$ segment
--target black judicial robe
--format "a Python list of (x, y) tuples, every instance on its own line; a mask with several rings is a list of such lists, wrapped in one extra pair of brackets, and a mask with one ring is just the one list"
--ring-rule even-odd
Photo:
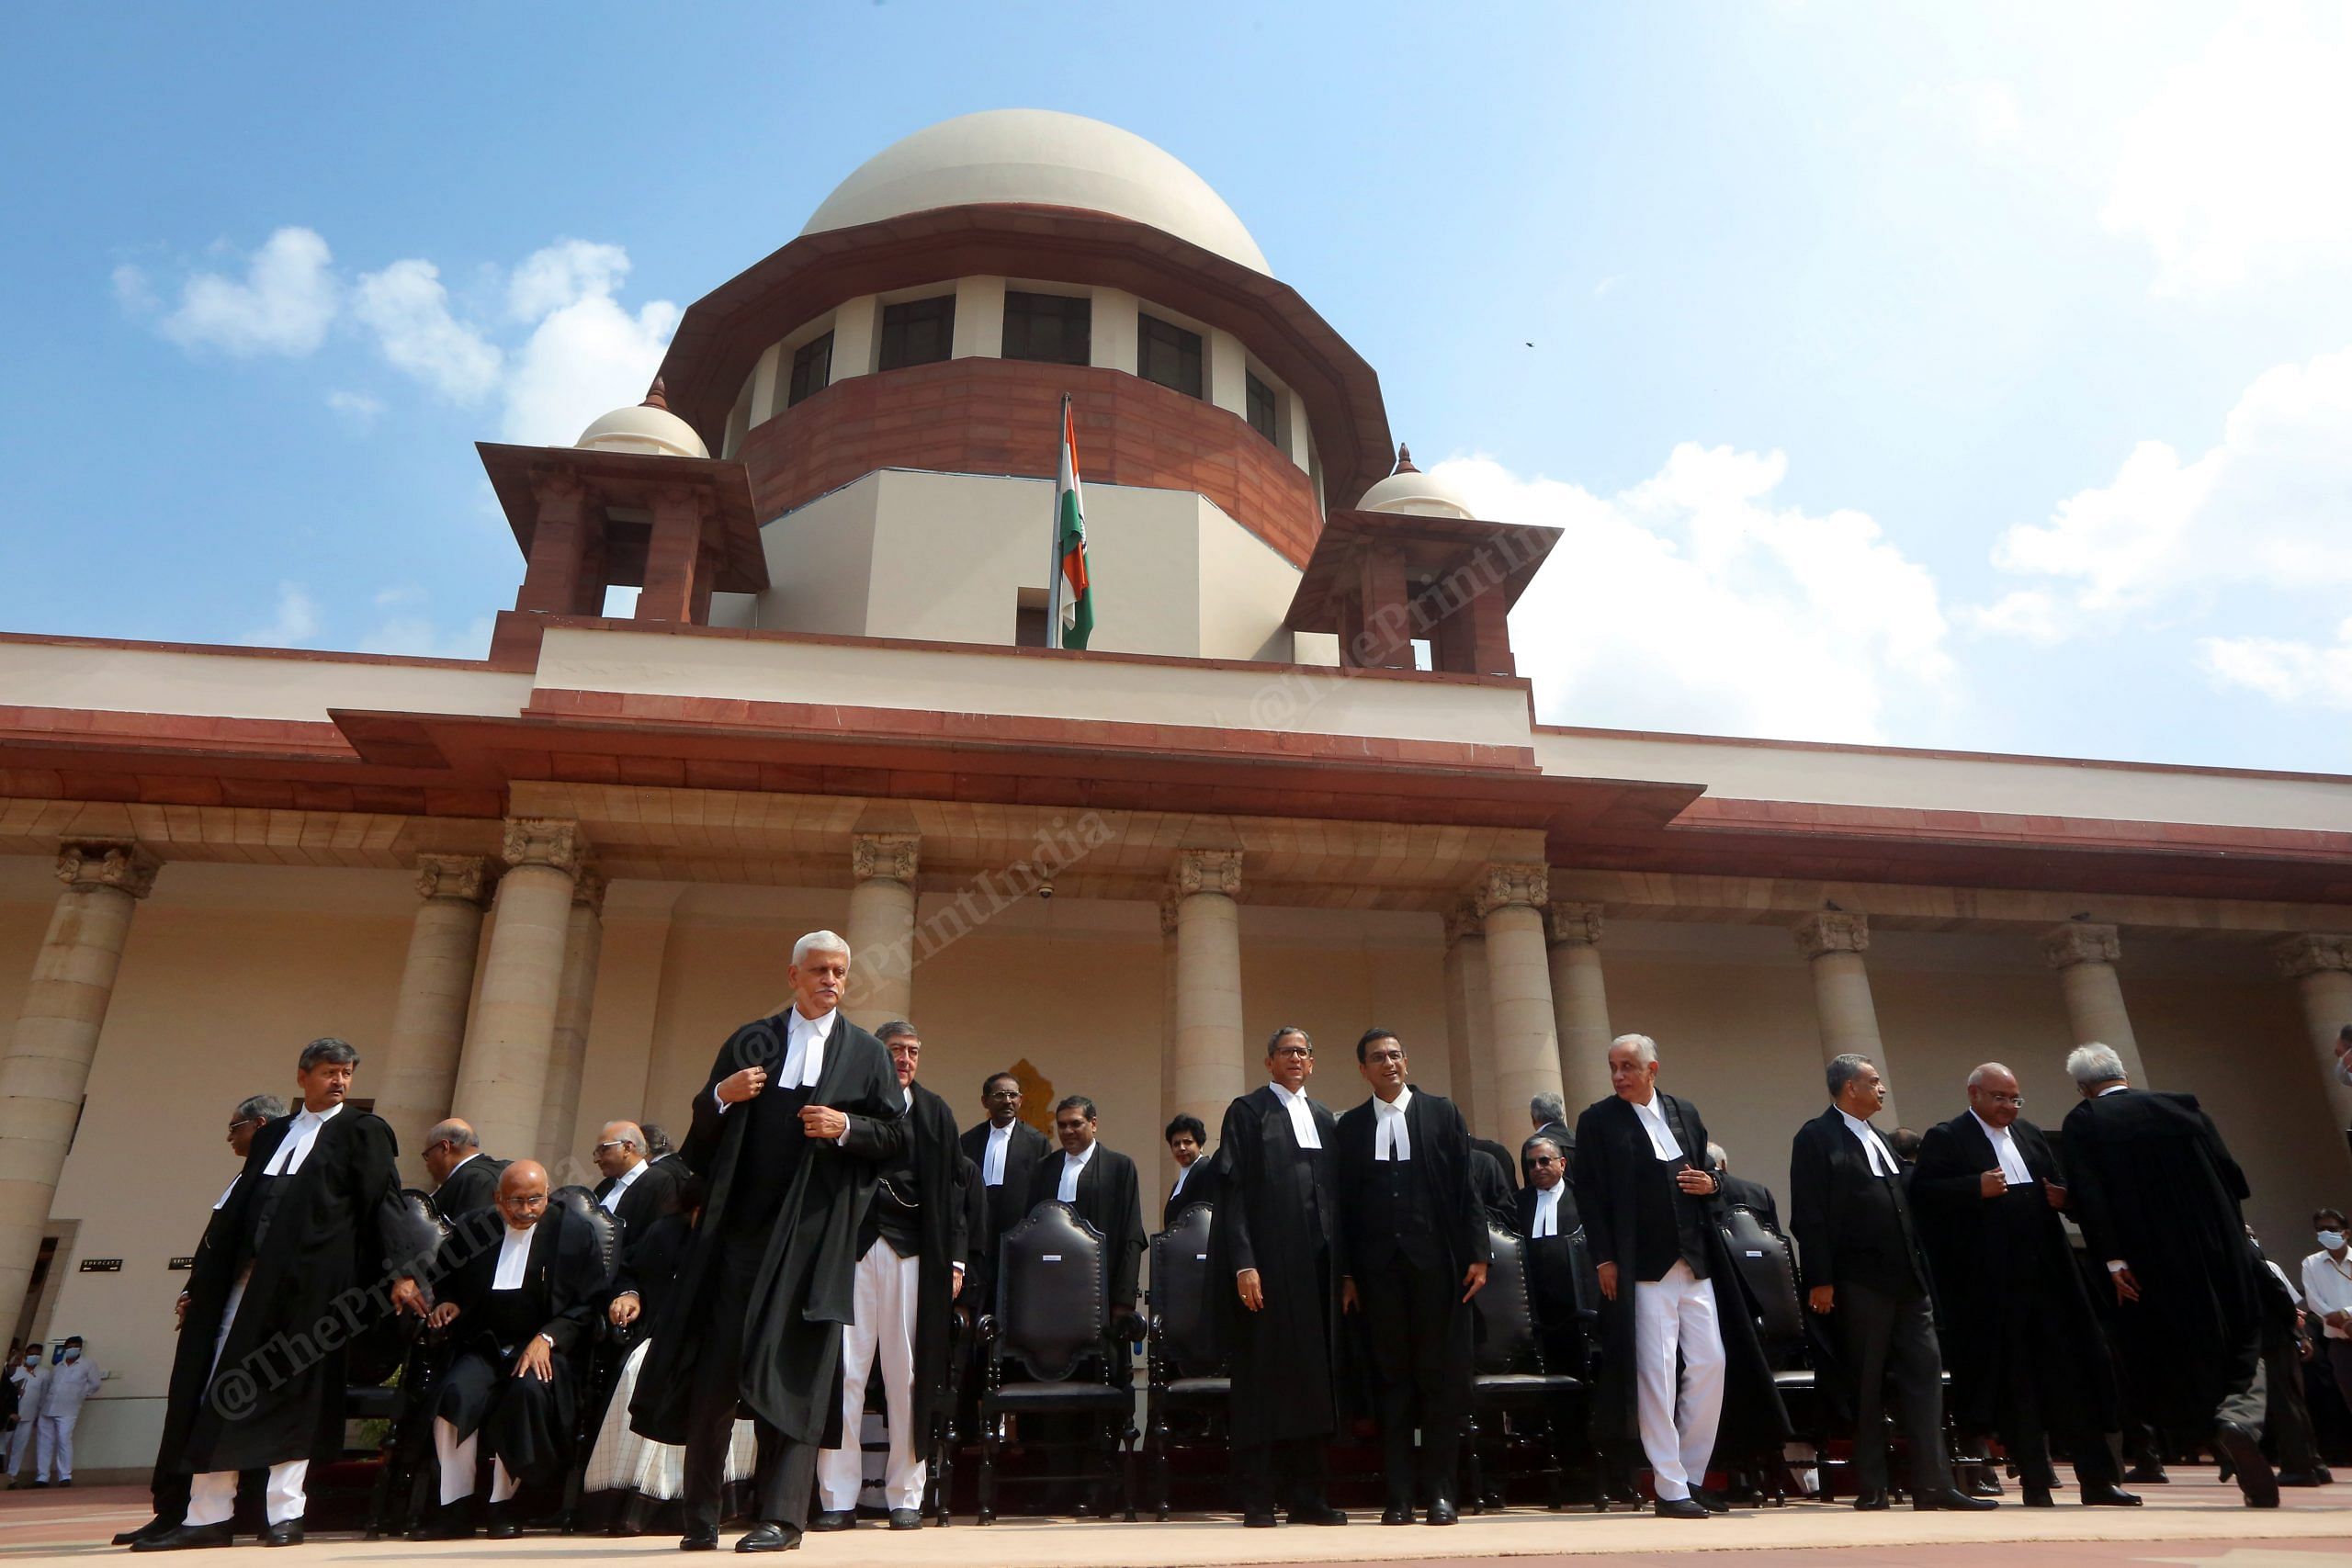
[[(1573, 1193), (1594, 1262), (1620, 1264), (1617, 1298), (1601, 1302), (1602, 1365), (1594, 1407), (1594, 1435), (1598, 1439), (1633, 1441), (1638, 1438), (1637, 1391), (1634, 1371), (1634, 1253), (1639, 1184), (1660, 1163), (1633, 1106), (1613, 1095), (1587, 1108), (1577, 1119)], [(1701, 1225), (1727, 1363), (1719, 1448), (1754, 1449), (1786, 1440), (1792, 1428), (1756, 1331), (1755, 1314), (1720, 1226), (1720, 1194), (1700, 1199), (1707, 1222)], [(1706, 1170), (1707, 1132), (1694, 1106), (1661, 1090), (1655, 1093), (1691, 1168)]]
[[(643, 1235), (659, 1217), (677, 1210), (682, 1177), (674, 1162), (649, 1163), (640, 1166), (639, 1174), (623, 1191), (612, 1213), (620, 1224), (624, 1247)], [(599, 1181), (593, 1192), (600, 1205), (618, 1179), (607, 1178)]]
[(1745, 1207), (1768, 1230), (1777, 1235), (1781, 1234), (1781, 1224), (1774, 1194), (1765, 1184), (1730, 1174), (1723, 1174), (1721, 1179), (1724, 1205)]
[(433, 1206), (445, 1223), (454, 1225), (469, 1214), (493, 1207), (500, 1178), (510, 1162), (480, 1153), (460, 1165), (431, 1193)]
[[(1996, 1429), (2007, 1367), (2003, 1318), (2014, 1292), (2030, 1289), (2036, 1330), (2064, 1348), (2050, 1364), (2070, 1364), (2077, 1373), (2064, 1385), (2040, 1388), (2043, 1423), (2059, 1433), (2113, 1431), (2118, 1423), (2111, 1362), (2063, 1222), (2042, 1195), (2042, 1183), (2066, 1184), (2059, 1163), (2041, 1131), (2021, 1118), (2010, 1126), (2011, 1137), (2036, 1185), (2027, 1192), (1992, 1201), (1982, 1196), (1981, 1176), (1999, 1164), (1989, 1137), (1972, 1112), (1929, 1128), (1907, 1185), (1915, 1218), (1929, 1262), (1938, 1312), (1939, 1337), (1952, 1382), (1951, 1412), (1962, 1429), (1979, 1433)], [(2005, 1214), (1995, 1212), (2003, 1203), (2017, 1205)]]
[(1220, 1204), (1227, 1178), (1226, 1163), (1221, 1149), (1217, 1155), (1203, 1152), (1189, 1169), (1181, 1193), (1171, 1192), (1163, 1198), (1161, 1229), (1168, 1229), (1185, 1209), (1196, 1203)]
[[(1231, 1438), (1237, 1447), (1329, 1435), (1336, 1429), (1333, 1358), (1339, 1342), (1340, 1278), (1334, 1249), (1338, 1202), (1334, 1161), (1338, 1120), (1326, 1105), (1308, 1100), (1320, 1147), (1304, 1162), (1289, 1112), (1269, 1086), (1231, 1101), (1221, 1124), (1218, 1156), (1225, 1179), (1210, 1236), (1212, 1303), (1217, 1307), (1234, 1388), (1249, 1394), (1230, 1401)], [(1265, 1301), (1257, 1314), (1241, 1307), (1234, 1280), (1246, 1268), (1258, 1270)], [(1189, 1201), (1201, 1178), (1195, 1173), (1184, 1190)]]
[(2239, 1210), (2250, 1189), (2211, 1121), (2191, 1095), (2129, 1089), (2078, 1102), (2063, 1122), (2073, 1216), (2083, 1230), (2096, 1277), (2103, 1280), (2105, 1260), (2123, 1258), (2143, 1290), (2142, 1300), (2118, 1308), (2118, 1328), (2147, 1379), (2147, 1395), (2187, 1430), (2206, 1426), (2233, 1375), (2244, 1376), (2248, 1354), (2258, 1354), (2260, 1314), (2256, 1258)]
[[(1438, 1224), (1450, 1269), (1459, 1279), (1472, 1264), (1490, 1261), (1489, 1243), (1473, 1168), (1483, 1156), (1474, 1152), (1459, 1111), (1451, 1100), (1415, 1087), (1405, 1111), (1411, 1165), (1420, 1176), (1430, 1212)], [(1370, 1187), (1375, 1161), (1377, 1115), (1369, 1098), (1340, 1118), (1333, 1152), (1340, 1210), (1334, 1266), (1342, 1278), (1353, 1277), (1357, 1258), (1383, 1256), (1385, 1248), (1363, 1228), (1363, 1208), (1355, 1195)]]
[(612, 1294), (635, 1293), (639, 1301), (639, 1317), (629, 1325), (632, 1337), (642, 1338), (656, 1333), (673, 1299), (673, 1288), (694, 1242), (694, 1228), (689, 1216), (681, 1211), (658, 1217), (637, 1240), (625, 1247)]
[(1035, 1127), (1016, 1119), (1010, 1131), (1000, 1187), (988, 1187), (982, 1179), (990, 1123), (985, 1121), (962, 1134), (961, 1151), (972, 1161), (985, 1210), (986, 1227), (972, 1237), (972, 1262), (967, 1291), (978, 1290), (981, 1303), (988, 1302), (992, 1287), (999, 1241), (1004, 1232), (1027, 1214), (1035, 1202), (1029, 1190), (1037, 1165), (1055, 1148), (1051, 1141)]
[(1482, 1208), (1495, 1222), (1508, 1227), (1514, 1223), (1517, 1211), (1517, 1193), (1508, 1151), (1499, 1144), (1474, 1138), (1470, 1140), (1471, 1155), (1469, 1165), (1473, 1186)]
[(383, 1310), (390, 1274), (421, 1272), (428, 1259), (396, 1257), (403, 1233), (394, 1134), (383, 1120), (346, 1104), (322, 1124), (299, 1171), (275, 1179), (276, 1205), (213, 1378), (213, 1350), (238, 1269), (241, 1245), (260, 1214), (266, 1166), (294, 1127), (293, 1113), (268, 1122), (254, 1138), (243, 1173), (208, 1231), (191, 1270), (188, 1308), (174, 1356), (160, 1454), (171, 1469), (190, 1473), (242, 1470), (340, 1454), (345, 1383), (343, 1347)]
[[(875, 1190), (879, 1165), (899, 1156), (907, 1137), (902, 1095), (887, 1050), (872, 1034), (837, 1015), (808, 1103), (843, 1111), (850, 1123), (842, 1145), (808, 1139), (772, 1225), (742, 1326), (741, 1404), (792, 1439), (821, 1446), (836, 1440), (840, 1425), (841, 1328), (852, 1320), (858, 1230)], [(708, 1195), (702, 1220), (672, 1290), (681, 1305), (650, 1345), (631, 1404), (632, 1428), (657, 1441), (682, 1445), (687, 1440), (694, 1366), (706, 1336), (695, 1331), (717, 1293), (720, 1248), (726, 1244), (728, 1209), (752, 1119), (744, 1101), (721, 1113), (713, 1100), (717, 1085), (747, 1065), (779, 1071), (786, 1056), (786, 1011), (744, 1025), (722, 1046), (693, 1105), (692, 1129), (679, 1153), (691, 1169), (707, 1175)]]
[[(1148, 1244), (1142, 1217), (1137, 1170), (1133, 1159), (1098, 1143), (1076, 1185), (1073, 1211), (1104, 1236), (1110, 1307), (1114, 1314), (1133, 1311), (1136, 1301), (1141, 1259)], [(1032, 1206), (1057, 1200), (1066, 1154), (1057, 1147), (1035, 1164), (1027, 1186)]]
[[(494, 1303), (492, 1287), (505, 1225), (496, 1208), (474, 1212), (442, 1244), (435, 1281), (436, 1297), (459, 1308), (448, 1330), (456, 1361), (439, 1391), (435, 1412), (450, 1420), (461, 1438), (486, 1427), (491, 1448), (521, 1481), (541, 1480), (570, 1453), (577, 1407), (574, 1353), (591, 1336), (606, 1285), (594, 1234), (587, 1222), (562, 1205), (550, 1202), (532, 1230), (523, 1280), (509, 1303)], [(554, 1341), (548, 1382), (513, 1377), (514, 1362), (531, 1336), (543, 1333)]]
[(953, 1286), (955, 1267), (966, 1263), (969, 1243), (967, 1215), (967, 1189), (962, 1172), (965, 1165), (953, 1112), (942, 1097), (916, 1083), (909, 1086), (913, 1101), (908, 1111), (909, 1152), (918, 1186), (922, 1214), (912, 1396), (914, 1441), (920, 1451), (947, 1395), (948, 1354), (956, 1297)]

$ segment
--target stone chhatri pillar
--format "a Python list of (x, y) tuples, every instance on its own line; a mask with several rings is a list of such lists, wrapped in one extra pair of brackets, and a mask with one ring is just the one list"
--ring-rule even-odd
[(2335, 1046), (2343, 1025), (2352, 1022), (2352, 934), (2315, 933), (2294, 936), (2273, 949), (2280, 975), (2296, 981), (2312, 1044), (2338, 1126), (2352, 1126), (2352, 1088), (2338, 1081)]
[(1176, 919), (1175, 1025), (1171, 1115), (1189, 1111), (1215, 1132), (1231, 1100), (1250, 1088), (1244, 1026), (1238, 896), (1241, 884), (1241, 853), (1234, 850), (1193, 850), (1177, 855), (1171, 883)]
[(486, 1152), (512, 1160), (537, 1148), (569, 939), (574, 884), (586, 848), (576, 822), (543, 818), (513, 818), (506, 822), (503, 855), (508, 867), (499, 883), (494, 902), (494, 919), (476, 1010), (463, 1051), (452, 1111), (473, 1125)]
[(1493, 1029), (1485, 931), (1475, 907), (1466, 899), (1444, 917), (1445, 953), (1443, 973), (1447, 1015), (1450, 1092), (1475, 1135), (1485, 1135), (1487, 1125), (1499, 1126), (1494, 1083)]
[(897, 833), (855, 833), (851, 840), (853, 882), (845, 936), (853, 951), (843, 1005), (853, 1021), (869, 1030), (892, 1021), (910, 1018), (920, 840), (916, 835)]
[(538, 1134), (538, 1158), (552, 1173), (577, 1163), (587, 1184), (593, 1185), (597, 1173), (586, 1168), (587, 1151), (576, 1146), (579, 1101), (601, 952), (601, 916), (607, 879), (592, 869), (582, 869), (577, 877), (571, 908), (547, 1086)]
[(1542, 863), (1495, 863), (1482, 869), (1473, 897), (1485, 932), (1493, 1033), (1496, 1102), (1486, 1121), (1506, 1132), (1526, 1122), (1530, 1100), (1540, 1093), (1563, 1091), (1562, 1067), (1544, 926), (1548, 892), (1547, 868)]
[(1606, 1051), (1612, 1036), (1599, 945), (1602, 931), (1602, 907), (1592, 903), (1554, 902), (1550, 907), (1550, 970), (1555, 1003), (1566, 1121), (1571, 1129), (1583, 1108), (1611, 1094)]
[(479, 856), (426, 853), (417, 856), (416, 886), (422, 901), (413, 919), (406, 959), (386, 1043), (384, 1069), (374, 1078), (377, 1112), (393, 1128), (408, 1179), (423, 1181), (422, 1149), (425, 1132), (449, 1112), (466, 1031), (484, 908), (493, 878), (490, 861)]
[(2061, 978), (2074, 1045), (2102, 1043), (2117, 1051), (2132, 1084), (2143, 1088), (2154, 1087), (2149, 1082), (2124, 1000), (2116, 966), (2120, 956), (2120, 939), (2116, 926), (2070, 921), (2048, 931), (2041, 940), (2045, 959)]
[[(1794, 928), (1796, 944), (1810, 964), (1825, 1065), (1837, 1055), (1850, 1053), (1868, 1056), (1891, 1086), (1896, 1074), (1885, 1058), (1863, 957), (1870, 942), (1867, 916), (1857, 912), (1824, 911), (1807, 917)], [(1893, 1089), (1878, 1120), (1889, 1133), (1900, 1124)]]
[(57, 899), (5, 1058), (0, 1056), (0, 1301), (15, 1305), (24, 1299), (84, 1098), (93, 1060), (135, 908), (153, 888), (160, 862), (136, 843), (119, 840), (68, 840), (62, 844), (55, 871), (65, 887)]

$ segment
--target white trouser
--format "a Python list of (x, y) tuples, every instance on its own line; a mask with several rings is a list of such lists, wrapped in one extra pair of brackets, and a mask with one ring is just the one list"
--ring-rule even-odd
[[(1715, 1443), (1724, 1393), (1725, 1361), (1713, 1281), (1696, 1279), (1686, 1263), (1679, 1261), (1660, 1281), (1635, 1283), (1634, 1356), (1638, 1394), (1638, 1424), (1642, 1445), (1654, 1473), (1656, 1496), (1668, 1502), (1688, 1497), (1692, 1483), (1702, 1481)], [(1678, 1391), (1678, 1351), (1683, 1370)]]
[(77, 1411), (70, 1415), (41, 1415), (37, 1421), (38, 1453), (35, 1472), (37, 1479), (52, 1481), (70, 1480), (73, 1472), (73, 1438), (78, 1415)]
[[(183, 1523), (192, 1526), (227, 1523), (233, 1515), (238, 1476), (234, 1470), (198, 1473), (191, 1478), (190, 1502)], [(266, 1495), (266, 1518), (274, 1525), (302, 1517), (306, 1507), (306, 1480), (309, 1459), (277, 1462), (269, 1466)], [(212, 1372), (217, 1373), (220, 1360), (251, 1275), (250, 1266), (235, 1281), (224, 1303), (214, 1348)]]
[(863, 1482), (862, 1425), (868, 1378), (878, 1359), (885, 1390), (889, 1444), (884, 1490), (888, 1508), (920, 1509), (926, 1479), (925, 1450), (917, 1448), (923, 1435), (913, 1432), (911, 1385), (919, 1291), (920, 1259), (898, 1258), (886, 1241), (877, 1240), (857, 1265), (854, 1278), (854, 1317), (843, 1332), (842, 1428), (843, 1446), (820, 1451), (818, 1466), (820, 1501), (826, 1511), (853, 1511)]
[[(449, 1420), (436, 1416), (432, 1424), (440, 1472), (440, 1502), (447, 1506), (470, 1496), (475, 1488), (480, 1430), (460, 1440)], [(492, 1456), (492, 1483), (488, 1500), (494, 1505), (507, 1501), (516, 1492), (516, 1483), (499, 1457)]]
[(17, 1425), (7, 1433), (6, 1470), (12, 1480), (16, 1477), (35, 1450), (38, 1416), (26, 1415), (20, 1416)]

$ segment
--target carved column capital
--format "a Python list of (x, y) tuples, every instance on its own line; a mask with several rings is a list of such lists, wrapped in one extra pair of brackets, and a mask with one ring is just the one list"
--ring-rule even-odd
[(1164, 938), (1171, 936), (1177, 931), (1179, 921), (1178, 907), (1180, 897), (1172, 888), (1162, 892), (1158, 903), (1159, 928)]
[(1481, 920), (1497, 908), (1521, 905), (1541, 910), (1548, 904), (1548, 867), (1541, 863), (1489, 863), (1480, 870), (1472, 887), (1471, 899)]
[(137, 842), (115, 840), (70, 840), (61, 842), (56, 866), (57, 878), (70, 888), (106, 886), (126, 893), (137, 899), (144, 899), (152, 891), (162, 861)]
[(529, 480), (533, 497), (542, 509), (560, 509), (579, 506), (585, 499), (585, 486), (577, 475), (560, 469), (549, 468), (534, 470)]
[(494, 879), (489, 859), (481, 856), (432, 853), (418, 855), (415, 884), (419, 896), (425, 900), (448, 899), (480, 906), (486, 900)]
[(585, 908), (593, 914), (601, 917), (609, 880), (602, 872), (583, 866), (576, 876), (572, 901), (575, 908)]
[(2279, 972), (2285, 978), (2299, 979), (2324, 971), (2352, 971), (2352, 935), (2334, 933), (2308, 933), (2291, 937), (2273, 947), (2273, 957)]
[(2069, 921), (2046, 932), (2041, 940), (2044, 957), (2052, 969), (2061, 971), (2086, 963), (2116, 964), (2120, 959), (2120, 939), (2116, 926)]
[(1206, 892), (1237, 898), (1241, 888), (1241, 852), (1235, 850), (1192, 850), (1180, 852), (1174, 862), (1170, 886), (1181, 897)]
[(914, 886), (918, 873), (920, 844), (919, 835), (896, 833), (854, 833), (851, 840), (853, 878), (859, 882), (880, 878)]
[(505, 821), (502, 856), (510, 868), (540, 864), (575, 876), (582, 863), (586, 849), (585, 838), (575, 821), (550, 818), (510, 818)]
[(1449, 950), (1463, 941), (1473, 939), (1483, 940), (1485, 932), (1482, 919), (1473, 901), (1464, 897), (1444, 914), (1444, 942)]
[(1601, 938), (1603, 924), (1601, 906), (1596, 903), (1555, 901), (1549, 908), (1549, 937), (1554, 944), (1597, 945)]
[(1807, 917), (1794, 927), (1794, 939), (1801, 953), (1809, 962), (1830, 953), (1863, 953), (1869, 948), (1869, 929), (1866, 914), (1849, 911), (1820, 911)]

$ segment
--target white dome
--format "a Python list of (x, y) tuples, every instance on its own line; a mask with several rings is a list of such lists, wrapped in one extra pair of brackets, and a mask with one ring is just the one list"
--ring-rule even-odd
[(1408, 451), (1400, 445), (1396, 471), (1371, 486), (1357, 502), (1355, 509), (1363, 512), (1412, 514), (1475, 520), (1476, 515), (1459, 494), (1412, 466)]
[(808, 234), (855, 226), (921, 211), (974, 204), (1027, 204), (1080, 209), (1125, 218), (1168, 232), (1261, 274), (1271, 274), (1264, 255), (1234, 212), (1197, 174), (1163, 150), (1126, 130), (1085, 117), (1038, 109), (1001, 109), (970, 114), (932, 125), (895, 142), (860, 165), (822, 202), (801, 232)]
[(687, 423), (663, 407), (648, 403), (614, 410), (594, 421), (574, 445), (577, 448), (707, 459), (709, 454), (703, 441)]

